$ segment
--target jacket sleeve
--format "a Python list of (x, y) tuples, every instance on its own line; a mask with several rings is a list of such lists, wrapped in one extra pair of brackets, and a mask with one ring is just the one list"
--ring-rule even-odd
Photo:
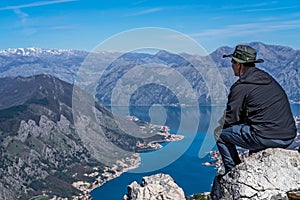
[(242, 113), (246, 112), (243, 110), (244, 104), (246, 97), (246, 91), (242, 84), (236, 84), (238, 85), (233, 85), (228, 96), (228, 100), (227, 104), (226, 109), (222, 118), (219, 120), (220, 126), (223, 126), (223, 128), (236, 124), (244, 123), (245, 119), (244, 118), (244, 114)]

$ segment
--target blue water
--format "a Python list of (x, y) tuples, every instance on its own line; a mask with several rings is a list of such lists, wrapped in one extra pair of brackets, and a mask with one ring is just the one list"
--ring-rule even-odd
[[(178, 159), (174, 162), (167, 166), (161, 169), (154, 171), (146, 173), (134, 173), (128, 172), (123, 174), (119, 177), (110, 181), (99, 188), (95, 189), (92, 193), (93, 199), (98, 200), (107, 199), (111, 200), (115, 200), (122, 199), (123, 195), (127, 193), (127, 186), (134, 181), (141, 182), (142, 177), (158, 173), (166, 173), (171, 175), (175, 179), (177, 184), (184, 189), (185, 194), (187, 195), (206, 191), (210, 191), (212, 180), (215, 173), (215, 167), (206, 167), (201, 164), (210, 159), (208, 156), (201, 159), (198, 156), (199, 146), (202, 142), (205, 134), (198, 134), (189, 149)], [(142, 155), (142, 165), (148, 165), (143, 162), (143, 157), (146, 155)], [(154, 160), (158, 160), (158, 163), (160, 158), (154, 158)]]
[[(210, 191), (212, 182), (216, 171), (214, 167), (203, 166), (202, 163), (210, 160), (208, 151), (199, 156), (199, 152), (203, 144), (207, 146), (206, 150), (215, 149), (215, 146), (211, 144), (213, 142), (211, 138), (206, 136), (212, 134), (205, 134), (209, 128), (208, 125), (211, 121), (212, 112), (210, 107), (202, 107), (200, 111), (200, 117), (198, 129), (194, 134), (192, 130), (188, 130), (193, 126), (193, 117), (194, 116), (193, 109), (189, 109), (181, 110), (177, 108), (167, 109), (168, 119), (165, 120), (165, 124), (171, 128), (171, 132), (176, 133), (180, 130), (187, 131), (184, 133), (179, 133), (185, 136), (185, 140), (169, 143), (164, 146), (163, 150), (154, 152), (142, 153), (141, 155), (142, 161), (140, 167), (135, 170), (123, 174), (119, 177), (110, 181), (99, 188), (98, 188), (91, 192), (94, 200), (121, 200), (127, 192), (127, 186), (134, 181), (141, 183), (142, 176), (147, 176), (158, 173), (166, 173), (171, 175), (179, 186), (183, 189), (186, 195)], [(187, 124), (183, 130), (178, 124), (182, 116), (192, 116), (188, 121), (192, 122), (191, 124)], [(146, 121), (151, 121), (144, 111), (137, 111), (133, 114)], [(294, 115), (300, 115), (300, 105), (292, 105), (292, 110)], [(174, 158), (173, 161), (169, 158)], [(181, 156), (177, 158), (178, 154)], [(204, 157), (200, 156), (205, 155)]]
[[(210, 191), (211, 185), (216, 169), (213, 167), (207, 167), (202, 165), (203, 162), (210, 161), (209, 153), (210, 148), (202, 156), (198, 156), (200, 148), (204, 141), (211, 142), (206, 136), (208, 125), (210, 121), (211, 111), (210, 107), (200, 107), (200, 113), (193, 108), (185, 108), (183, 109), (171, 107), (165, 108), (165, 110), (158, 109), (154, 110), (148, 107), (140, 108), (132, 109), (130, 115), (134, 115), (142, 120), (157, 124), (170, 126), (171, 133), (185, 135), (184, 139), (180, 141), (164, 144), (164, 146), (161, 150), (144, 153), (141, 154), (141, 165), (135, 170), (123, 174), (119, 177), (110, 181), (99, 188), (95, 189), (92, 193), (93, 199), (98, 200), (114, 200), (123, 199), (123, 195), (127, 193), (127, 186), (134, 181), (141, 183), (142, 177), (160, 173), (166, 173), (171, 175), (179, 186), (182, 187), (186, 195), (208, 191)], [(165, 116), (164, 120), (159, 120), (161, 116)], [(208, 147), (212, 148), (214, 147), (214, 143)], [(196, 116), (200, 116), (199, 120)]]

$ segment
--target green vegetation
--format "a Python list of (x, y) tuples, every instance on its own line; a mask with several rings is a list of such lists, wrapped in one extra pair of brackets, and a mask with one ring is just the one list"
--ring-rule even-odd
[(3, 119), (8, 119), (12, 118), (22, 112), (26, 110), (27, 108), (27, 106), (25, 105), (18, 105), (20, 106), (15, 106), (10, 108), (4, 109), (0, 111), (0, 118)]
[[(52, 193), (57, 195), (58, 196), (66, 198), (70, 198), (74, 195), (78, 195), (79, 191), (73, 187), (70, 183), (73, 181), (69, 182), (72, 178), (73, 177), (69, 177), (61, 172), (58, 173), (60, 174), (56, 174), (53, 176), (48, 176), (45, 181), (45, 182), (49, 183), (47, 185), (48, 190), (51, 191), (52, 191)], [(49, 184), (50, 183), (52, 184)]]
[(34, 104), (44, 105), (46, 105), (44, 106), (49, 105), (49, 100), (47, 98), (44, 98), (40, 99), (33, 99), (29, 101), (27, 101), (27, 103)]
[(40, 180), (36, 180), (32, 181), (32, 182), (29, 186), (35, 190), (37, 191), (45, 189), (45, 184)]
[(22, 157), (27, 154), (29, 150), (24, 144), (17, 140), (11, 140), (11, 141), (7, 147), (6, 150), (6, 152), (10, 152), (8, 153), (13, 156)]
[(30, 134), (27, 139), (26, 144), (30, 149), (34, 149), (35, 150), (39, 153), (42, 154), (43, 152), (44, 146), (45, 146), (43, 142), (37, 138), (36, 137), (32, 137)]
[(194, 200), (207, 200), (209, 199), (204, 196), (200, 194), (196, 194), (194, 195), (193, 196)]

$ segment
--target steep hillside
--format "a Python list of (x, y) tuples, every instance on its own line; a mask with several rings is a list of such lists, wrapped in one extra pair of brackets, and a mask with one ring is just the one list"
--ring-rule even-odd
[[(48, 75), (38, 75), (26, 78), (20, 77), (0, 79), (0, 140), (0, 199), (28, 199), (34, 196), (44, 194), (49, 196), (66, 197), (79, 196), (119, 174), (127, 167), (131, 167), (138, 159), (135, 152), (153, 149), (152, 141), (166, 141), (170, 136), (160, 134), (160, 127), (143, 123), (136, 119), (117, 117), (93, 100), (91, 107), (84, 107), (85, 111), (94, 110), (88, 115), (80, 109), (74, 111), (72, 106), (74, 102), (73, 85)], [(87, 93), (78, 89), (83, 97), (90, 97)], [(129, 134), (126, 130), (135, 131), (135, 135)], [(127, 130), (119, 124), (126, 124)]]

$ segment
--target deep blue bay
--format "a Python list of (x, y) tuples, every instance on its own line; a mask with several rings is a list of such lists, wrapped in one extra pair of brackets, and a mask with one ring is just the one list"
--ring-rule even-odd
[[(206, 157), (199, 160), (198, 155), (199, 148), (197, 143), (202, 141), (203, 137), (199, 134), (199, 137), (195, 138), (193, 145), (181, 157), (167, 167), (152, 172), (144, 173), (136, 173), (128, 172), (123, 174), (119, 177), (110, 181), (99, 188), (95, 189), (92, 193), (93, 199), (98, 200), (107, 199), (114, 200), (123, 199), (123, 195), (127, 193), (127, 186), (134, 181), (141, 182), (142, 177), (158, 173), (166, 173), (171, 175), (175, 180), (178, 185), (184, 189), (185, 194), (189, 194), (198, 193), (202, 191), (209, 191), (211, 186), (210, 185), (212, 181), (215, 171), (214, 167), (206, 167), (201, 164), (210, 158)], [(146, 156), (142, 154), (142, 165), (146, 165), (148, 163), (143, 162), (143, 157)], [(152, 162), (156, 162), (159, 161), (159, 158), (155, 161)]]
[[(142, 160), (140, 165), (137, 169), (124, 173), (119, 177), (112, 180), (100, 187), (92, 191), (92, 197), (96, 200), (102, 200), (106, 199), (111, 200), (121, 200), (127, 192), (127, 186), (134, 181), (141, 183), (142, 177), (160, 173), (166, 173), (171, 175), (179, 186), (183, 189), (186, 195), (210, 191), (212, 182), (216, 171), (215, 167), (208, 167), (201, 164), (207, 161), (210, 161), (209, 151), (215, 148), (212, 137), (212, 134), (205, 134), (210, 131), (209, 126), (211, 124), (216, 124), (217, 120), (213, 118), (213, 107), (201, 107), (199, 115), (200, 115), (198, 127), (197, 131), (193, 133), (196, 121), (192, 121), (197, 113), (194, 108), (185, 108), (181, 109), (174, 107), (168, 107), (165, 114), (166, 118), (164, 124), (170, 127), (172, 133), (182, 134), (186, 137), (183, 140), (164, 144), (164, 146), (161, 150), (150, 152), (140, 154)], [(130, 112), (141, 119), (150, 122), (152, 117), (143, 108), (142, 110), (136, 109)], [(300, 115), (300, 104), (294, 104), (291, 106), (294, 115)], [(184, 128), (180, 127), (179, 123), (182, 122), (183, 117), (187, 117), (188, 121)], [(219, 107), (217, 112), (220, 114), (225, 107)], [(165, 161), (172, 157), (174, 157), (173, 161)], [(199, 151), (204, 149), (205, 152), (202, 152), (199, 156)], [(185, 133), (179, 132), (184, 129)], [(158, 112), (159, 115), (165, 115), (163, 114)], [(159, 167), (164, 165), (164, 167)]]

